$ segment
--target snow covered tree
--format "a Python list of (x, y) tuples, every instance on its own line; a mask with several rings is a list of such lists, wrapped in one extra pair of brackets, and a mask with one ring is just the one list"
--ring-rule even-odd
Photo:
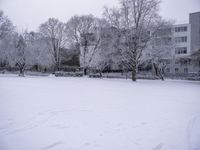
[(153, 32), (157, 30), (158, 29), (157, 24), (157, 22), (161, 19), (159, 15), (158, 14), (158, 9), (160, 1), (158, 0), (120, 0), (120, 8), (118, 9), (107, 9), (105, 12), (107, 20), (110, 20), (110, 23), (117, 28), (123, 29), (122, 30), (124, 37), (124, 42), (123, 47), (121, 51), (123, 57), (123, 61), (131, 68), (132, 72), (132, 80), (136, 82), (136, 77), (137, 69), (141, 59), (143, 51), (147, 46), (148, 42), (151, 40), (150, 31)]
[(9, 65), (8, 55), (10, 54), (8, 54), (10, 47), (10, 36), (7, 36), (3, 37), (0, 41), (0, 67), (5, 67)]
[(151, 63), (154, 70), (156, 77), (157, 75), (160, 79), (164, 80), (164, 74), (165, 69), (169, 63), (170, 59), (172, 58), (172, 54), (171, 51), (174, 47), (173, 31), (171, 30), (173, 29), (172, 22), (162, 22), (163, 26), (164, 27), (160, 29), (155, 32), (154, 31), (154, 35), (152, 35), (151, 43), (149, 45), (147, 49), (146, 47), (146, 55), (144, 59), (146, 62)]
[(94, 29), (96, 26), (96, 21), (95, 23), (96, 18), (92, 15), (86, 15), (78, 16), (76, 15), (71, 18), (70, 19), (67, 23), (66, 26), (67, 24), (67, 28), (66, 32), (67, 30), (68, 44), (71, 45), (77, 45), (77, 46), (79, 49), (81, 44), (82, 38), (81, 36), (85, 34), (92, 33), (93, 33)]
[(88, 70), (91, 66), (92, 60), (93, 62), (94, 57), (97, 53), (98, 47), (100, 43), (100, 39), (98, 39), (97, 35), (96, 35), (93, 33), (86, 33), (88, 34), (83, 34), (82, 37), (82, 42), (80, 52), (80, 63), (82, 68), (83, 66), (84, 74), (85, 75), (87, 75), (88, 71)]
[(60, 49), (64, 48), (66, 45), (67, 38), (66, 33), (66, 25), (62, 22), (61, 22), (57, 19), (53, 18), (49, 18), (46, 22), (40, 25), (39, 30), (40, 32), (46, 40), (46, 41), (49, 46), (49, 51), (52, 56), (54, 62), (55, 70), (55, 71), (59, 69), (60, 65)]
[(114, 28), (107, 25), (106, 26), (98, 28), (98, 36), (99, 44), (97, 48), (96, 52), (94, 55), (94, 57), (91, 63), (91, 67), (97, 70), (100, 74), (107, 68), (112, 68), (113, 65), (119, 65), (120, 63), (120, 57), (119, 59), (120, 53), (118, 48), (119, 40), (117, 29)]
[(26, 32), (25, 35), (25, 37), (27, 45), (27, 49), (29, 50), (29, 55), (32, 57), (29, 57), (29, 61), (30, 65), (31, 66), (37, 71), (41, 71), (45, 69), (46, 68), (51, 68), (49, 67), (53, 66), (52, 56), (49, 52), (48, 46), (50, 46), (46, 43), (46, 39), (39, 33), (35, 32)]
[(5, 16), (4, 15), (3, 11), (0, 11), (0, 40), (6, 36), (7, 35), (14, 30), (14, 27), (11, 21)]
[(11, 21), (5, 16), (4, 17), (3, 11), (0, 11), (0, 67), (4, 67), (8, 65), (9, 63), (8, 56), (8, 52), (10, 48), (10, 43), (11, 43), (10, 39), (12, 38), (12, 35), (14, 31), (14, 27)]
[(23, 35), (15, 34), (12, 43), (13, 41), (12, 45), (12, 49), (10, 49), (9, 54), (10, 52), (10, 56), (9, 60), (11, 65), (14, 66), (18, 67), (20, 72), (19, 74), (20, 76), (24, 76), (24, 72), (26, 68), (28, 63), (27, 64), (28, 59), (27, 58), (28, 56), (27, 45)]
[(194, 63), (197, 67), (198, 65), (200, 69), (200, 49), (197, 51), (192, 53), (191, 56), (192, 60), (196, 63)]
[(99, 43), (98, 40), (94, 39), (97, 37), (95, 34), (97, 27), (97, 20), (99, 20), (92, 15), (83, 15), (81, 16), (73, 16), (67, 23), (67, 29), (68, 45), (71, 47), (76, 47), (77, 50), (80, 51), (80, 66), (83, 68), (85, 76), (87, 73), (87, 71), (94, 55), (96, 50)]
[(82, 68), (83, 66), (84, 74), (86, 75), (91, 62), (99, 44), (99, 40), (95, 38), (99, 38), (98, 37), (96, 34), (98, 26), (98, 23), (99, 19), (94, 17), (93, 15), (84, 15), (80, 16), (73, 16), (67, 23), (67, 29), (68, 45), (72, 47), (76, 47), (77, 50), (80, 51), (80, 64)]

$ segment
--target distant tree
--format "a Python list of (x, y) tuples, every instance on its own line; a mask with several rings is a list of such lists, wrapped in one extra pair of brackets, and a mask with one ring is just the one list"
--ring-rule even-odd
[(11, 33), (14, 29), (14, 27), (11, 21), (5, 16), (4, 15), (3, 11), (0, 11), (0, 40), (6, 36), (6, 35), (10, 34), (10, 31)]
[(0, 67), (5, 67), (9, 65), (9, 60), (8, 59), (10, 47), (10, 42), (11, 44), (10, 40), (11, 36), (7, 36), (3, 37), (0, 41)]
[(123, 61), (132, 69), (132, 80), (136, 82), (136, 75), (138, 66), (141, 60), (142, 55), (143, 51), (147, 46), (149, 42), (151, 39), (149, 32), (153, 32), (160, 28), (160, 23), (158, 27), (156, 22), (160, 22), (161, 18), (158, 14), (158, 9), (160, 2), (159, 0), (120, 0), (120, 8), (118, 9), (106, 9), (105, 13), (104, 13), (107, 19), (111, 24), (117, 28), (119, 28), (124, 31), (123, 32), (124, 36), (124, 42), (122, 50), (121, 48), (121, 53), (123, 57)]
[(0, 67), (4, 67), (8, 65), (9, 65), (9, 62), (8, 58), (9, 54), (8, 54), (10, 47), (12, 36), (13, 33), (15, 28), (10, 20), (5, 16), (4, 17), (3, 11), (0, 11)]
[(116, 29), (107, 25), (104, 27), (102, 27), (98, 29), (98, 33), (99, 39), (98, 37), (99, 43), (99, 44), (97, 48), (96, 52), (93, 59), (91, 63), (91, 67), (97, 70), (101, 74), (107, 68), (109, 68), (113, 66), (114, 65), (119, 65), (120, 63), (120, 58), (119, 60), (120, 53), (117, 45), (119, 44), (119, 40), (118, 33)]
[(49, 68), (54, 65), (52, 60), (52, 56), (49, 52), (49, 46), (46, 41), (46, 40), (40, 33), (34, 32), (26, 32), (25, 35), (26, 42), (27, 46), (27, 48), (31, 57), (29, 58), (29, 62), (30, 66), (32, 66), (36, 71), (40, 71), (45, 68)]
[(199, 50), (191, 54), (192, 59), (196, 61), (200, 61), (200, 48)]
[(82, 68), (83, 66), (84, 74), (86, 75), (91, 61), (97, 49), (99, 42), (99, 40), (95, 39), (97, 37), (95, 33), (97, 31), (98, 23), (98, 19), (96, 18), (92, 15), (83, 15), (81, 16), (73, 16), (67, 23), (67, 29), (68, 45), (70, 45), (72, 47), (76, 47), (77, 50), (80, 51), (80, 64)]
[(159, 77), (160, 79), (164, 80), (165, 69), (169, 63), (169, 62), (172, 57), (171, 51), (174, 47), (174, 43), (172, 29), (172, 23), (170, 22), (162, 22), (163, 26), (163, 28), (156, 31), (152, 37), (151, 42), (146, 50), (145, 49), (146, 54), (144, 60), (148, 62), (149, 63), (151, 63), (155, 72), (155, 75)]
[(76, 16), (71, 17), (69, 21), (68, 21), (66, 25), (67, 25), (67, 30), (68, 44), (70, 45), (77, 46), (77, 48), (81, 48), (80, 47), (82, 40), (82, 35), (90, 33), (94, 33), (93, 32), (96, 26), (96, 21), (95, 23), (96, 18), (92, 15), (84, 15), (80, 16), (74, 15)]
[(193, 62), (194, 65), (199, 68), (199, 74), (200, 72), (200, 49), (197, 51), (192, 53), (191, 56), (187, 59), (192, 62)]
[(40, 25), (39, 30), (42, 35), (46, 40), (47, 43), (49, 47), (49, 51), (52, 56), (55, 68), (55, 71), (59, 69), (60, 65), (60, 50), (66, 46), (67, 37), (66, 34), (66, 25), (62, 22), (61, 22), (57, 19), (53, 18), (49, 18), (46, 22)]
[(13, 40), (12, 46), (13, 46), (9, 53), (10, 53), (9, 62), (10, 60), (11, 65), (14, 66), (18, 67), (20, 72), (19, 73), (20, 76), (24, 76), (24, 73), (26, 68), (28, 64), (27, 62), (28, 60), (28, 56), (27, 45), (25, 40), (22, 34), (21, 35), (17, 34), (15, 34)]

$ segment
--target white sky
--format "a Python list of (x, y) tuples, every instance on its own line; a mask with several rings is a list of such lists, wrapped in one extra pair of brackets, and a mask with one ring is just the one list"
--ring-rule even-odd
[[(32, 30), (36, 30), (39, 25), (45, 21), (50, 17), (55, 17), (65, 22), (72, 16), (76, 14), (92, 14), (96, 16), (101, 17), (104, 5), (111, 6), (117, 6), (119, 0), (0, 0), (0, 9), (4, 11), (5, 15), (7, 15), (13, 22), (17, 26), (19, 30), (26, 30), (24, 29)], [(173, 19), (177, 21), (177, 23), (187, 23), (188, 21), (189, 13), (194, 12), (200, 11), (200, 0), (162, 0), (160, 11), (161, 16), (168, 19)]]

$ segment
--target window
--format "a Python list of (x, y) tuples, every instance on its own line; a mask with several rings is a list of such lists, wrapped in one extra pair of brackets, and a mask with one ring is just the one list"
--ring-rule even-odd
[(170, 60), (168, 59), (166, 59), (166, 64), (170, 64)]
[(185, 27), (175, 27), (175, 32), (186, 32), (187, 30), (187, 26), (183, 26)]
[(176, 43), (187, 42), (187, 36), (183, 37), (176, 37), (175, 40)]
[(179, 61), (177, 60), (176, 59), (175, 64), (179, 64)]
[(182, 63), (183, 65), (187, 65), (188, 63), (187, 59), (186, 61), (185, 59)]
[(170, 73), (170, 68), (167, 68), (166, 71), (168, 73)]
[(188, 68), (184, 68), (184, 73), (188, 73)]
[(177, 68), (175, 68), (175, 73), (178, 73), (179, 71), (179, 69)]
[(183, 31), (187, 31), (187, 27), (183, 27)]
[(175, 49), (175, 54), (187, 54), (187, 47), (178, 47), (176, 48)]

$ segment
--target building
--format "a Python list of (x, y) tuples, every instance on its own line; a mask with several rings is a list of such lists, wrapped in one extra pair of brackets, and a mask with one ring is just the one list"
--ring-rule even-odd
[(189, 23), (187, 24), (182, 24), (174, 25), (173, 29), (174, 47), (172, 50), (172, 57), (170, 62), (166, 68), (165, 72), (169, 74), (179, 74), (198, 73), (200, 70), (200, 63), (194, 63), (191, 57), (190, 56), (199, 50), (200, 50), (200, 12), (195, 12), (197, 13), (191, 13), (189, 16)]
[(189, 24), (182, 24), (180, 25), (174, 25), (173, 32), (175, 46), (172, 52), (173, 56), (177, 57), (175, 58), (180, 57), (189, 56), (191, 53), (191, 25)]

